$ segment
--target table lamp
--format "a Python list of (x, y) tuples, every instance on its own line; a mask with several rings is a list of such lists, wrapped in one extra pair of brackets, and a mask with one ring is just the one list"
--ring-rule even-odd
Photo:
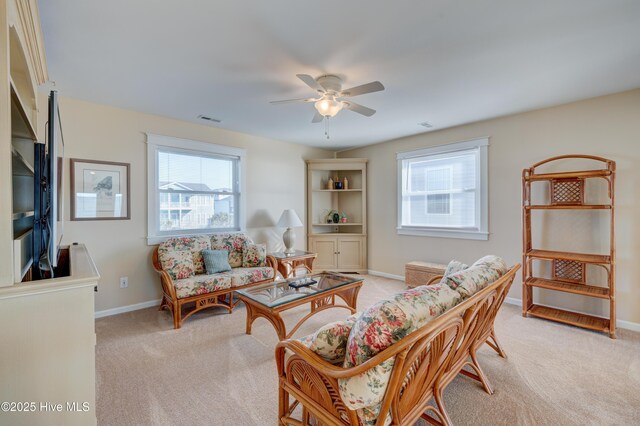
[(283, 211), (283, 212), (277, 224), (278, 227), (283, 228), (287, 228), (283, 235), (283, 241), (286, 248), (284, 252), (286, 254), (290, 254), (295, 252), (295, 249), (293, 248), (295, 241), (295, 234), (292, 228), (295, 227), (302, 227), (304, 226), (294, 209), (287, 209)]

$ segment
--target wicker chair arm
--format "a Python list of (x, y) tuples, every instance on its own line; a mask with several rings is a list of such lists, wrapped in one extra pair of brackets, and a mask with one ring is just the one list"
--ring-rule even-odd
[(272, 256), (271, 255), (267, 255), (266, 258), (267, 266), (273, 269), (274, 270), (273, 279), (274, 279), (274, 281), (277, 276), (277, 263), (276, 259)]
[(435, 284), (439, 282), (440, 282), (443, 277), (443, 275), (437, 275), (439, 276), (435, 276), (428, 281), (426, 285), (430, 285)]
[(166, 270), (164, 270), (159, 260), (158, 253), (158, 247), (156, 246), (153, 252), (152, 257), (152, 264), (155, 271), (160, 276), (161, 282), (163, 289), (172, 299), (172, 300), (176, 300), (176, 292), (174, 283), (172, 278)]

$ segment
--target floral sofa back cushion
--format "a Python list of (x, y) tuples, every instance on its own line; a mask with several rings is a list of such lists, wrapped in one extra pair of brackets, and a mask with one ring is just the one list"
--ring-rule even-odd
[[(357, 318), (348, 337), (344, 367), (352, 367), (361, 364), (462, 301), (460, 295), (445, 284), (437, 284), (430, 286), (421, 286), (398, 293), (386, 300), (381, 301), (368, 308)], [(376, 415), (385, 392), (396, 359), (391, 358), (362, 374), (352, 378), (339, 380), (340, 391), (342, 399), (349, 408), (357, 410), (361, 420)]]
[(229, 253), (229, 265), (233, 268), (241, 267), (243, 259), (243, 249), (245, 245), (254, 244), (250, 237), (245, 234), (239, 233), (222, 233), (220, 234), (213, 234), (210, 238), (211, 248), (215, 250), (227, 250)]
[(203, 274), (205, 271), (203, 258), (201, 253), (203, 249), (211, 249), (210, 237), (206, 235), (192, 236), (170, 238), (162, 243), (158, 246), (158, 257), (165, 270), (175, 279), (177, 275), (184, 275), (172, 270), (172, 265), (178, 266), (180, 263), (172, 262), (168, 259), (175, 259), (175, 254), (171, 254), (174, 252), (188, 251), (191, 253), (193, 274)]
[(503, 275), (508, 269), (504, 261), (499, 256), (489, 255), (478, 260), (472, 265), (465, 269), (458, 269), (457, 271), (443, 277), (442, 282), (460, 294), (463, 299), (467, 299)]

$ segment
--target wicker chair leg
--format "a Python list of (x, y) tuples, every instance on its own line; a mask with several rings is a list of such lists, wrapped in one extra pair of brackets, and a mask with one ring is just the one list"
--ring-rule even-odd
[[(495, 331), (492, 326), (492, 328), (491, 333), (489, 337), (486, 342), (489, 346), (497, 352), (501, 357), (506, 359), (508, 357), (499, 342), (496, 336)], [(489, 341), (492, 340), (493, 342)]]
[(180, 303), (174, 303), (173, 308), (173, 313), (174, 329), (178, 329), (181, 328), (182, 319), (181, 316), (182, 308)]
[(283, 419), (288, 415), (289, 401), (289, 397), (287, 392), (281, 387), (279, 387), (279, 413), (278, 417), (280, 420), (280, 424), (284, 425), (286, 424)]
[[(421, 416), (421, 418), (431, 425), (440, 426), (447, 426), (451, 425), (447, 421), (435, 407), (429, 406), (426, 410)], [(434, 413), (437, 418), (428, 414), (430, 412)]]
[(479, 379), (482, 384), (484, 389), (488, 394), (493, 395), (494, 392), (488, 379), (479, 364), (477, 360), (476, 351), (472, 350), (470, 353), (472, 361), (471, 365), (476, 372)]
[[(442, 420), (442, 425), (451, 425), (452, 423), (444, 404), (443, 397), (443, 390), (438, 384), (434, 389), (434, 399), (438, 408), (438, 414)], [(424, 419), (428, 421), (430, 420)], [(431, 416), (426, 416), (429, 417)]]

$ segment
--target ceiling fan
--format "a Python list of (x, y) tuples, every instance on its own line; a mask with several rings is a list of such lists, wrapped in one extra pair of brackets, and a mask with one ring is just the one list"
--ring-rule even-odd
[(342, 87), (342, 80), (337, 75), (324, 75), (315, 79), (311, 76), (306, 74), (297, 74), (297, 77), (321, 96), (318, 98), (301, 98), (269, 102), (272, 104), (281, 104), (295, 102), (314, 102), (316, 111), (311, 123), (319, 123), (325, 118), (333, 117), (344, 108), (369, 117), (375, 114), (375, 110), (353, 102), (347, 98), (384, 90), (384, 86), (378, 81), (372, 82), (358, 86), (343, 90)]

